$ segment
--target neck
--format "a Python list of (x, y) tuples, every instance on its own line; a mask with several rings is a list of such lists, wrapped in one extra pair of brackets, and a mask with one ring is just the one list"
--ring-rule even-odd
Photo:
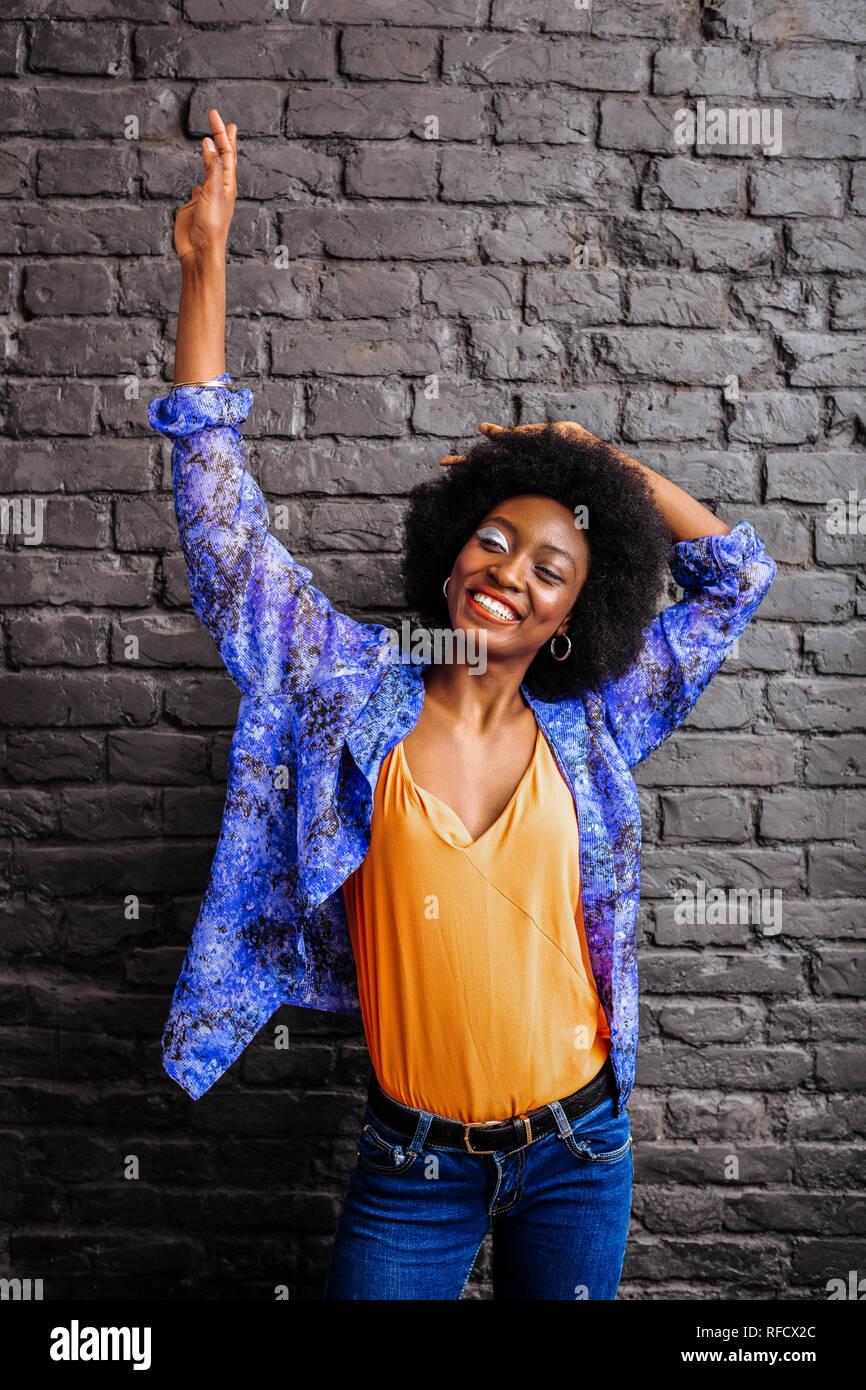
[(482, 734), (522, 716), (528, 707), (519, 688), (526, 670), (489, 663), (483, 674), (473, 674), (465, 664), (444, 664), (428, 667), (423, 673), (425, 696), (438, 706), (446, 706), (452, 719), (474, 732)]

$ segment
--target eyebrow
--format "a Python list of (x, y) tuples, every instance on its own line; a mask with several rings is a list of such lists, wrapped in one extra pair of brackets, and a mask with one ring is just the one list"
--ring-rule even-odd
[[(573, 558), (569, 553), (547, 540), (544, 540), (540, 543), (542, 548), (551, 550), (561, 556), (576, 570), (577, 567)], [(511, 521), (504, 517), (496, 515), (486, 519), (481, 525), (489, 525), (495, 522), (507, 528), (513, 535), (517, 535), (517, 529)]]

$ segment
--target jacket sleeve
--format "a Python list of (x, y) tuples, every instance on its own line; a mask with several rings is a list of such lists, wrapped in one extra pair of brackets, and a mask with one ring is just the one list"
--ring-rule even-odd
[(640, 762), (682, 723), (761, 603), (775, 579), (776, 566), (749, 522), (741, 521), (729, 532), (678, 542), (671, 547), (669, 563), (674, 578), (684, 591), (683, 599), (663, 610), (646, 629), (643, 644), (633, 664), (619, 677), (600, 687), (606, 719), (619, 749), (630, 767)]
[(254, 401), (250, 389), (234, 390), (226, 373), (206, 387), (182, 387), (147, 404), (151, 427), (172, 438), (172, 476), (176, 514), (194, 610), (209, 631), (231, 676), (244, 694), (278, 692), (289, 699), (348, 670), (363, 649), (370, 649), (371, 633), (367, 626), (339, 613), (311, 582), (312, 576), (269, 531), (269, 517), (264, 496), (246, 467), (246, 445), (237, 427), (244, 421)]

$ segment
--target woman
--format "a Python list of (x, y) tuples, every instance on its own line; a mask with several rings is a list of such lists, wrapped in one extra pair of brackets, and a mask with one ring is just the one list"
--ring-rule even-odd
[[(203, 1095), (283, 1002), (361, 1014), (373, 1065), (356, 1165), (336, 1236), (325, 1295), (330, 1299), (457, 1299), (486, 1231), (492, 1227), (495, 1298), (613, 1300), (619, 1283), (630, 1211), (632, 1168), (628, 1098), (634, 1082), (637, 1029), (635, 919), (639, 898), (640, 818), (632, 768), (681, 723), (771, 585), (776, 567), (748, 522), (729, 528), (687, 493), (570, 422), (483, 430), (486, 440), (412, 495), (407, 528), (406, 574), (409, 603), (435, 626), (480, 642), (480, 661), (411, 662), (395, 651), (386, 628), (340, 615), (269, 529), (265, 500), (248, 471), (240, 425), (253, 403), (249, 390), (234, 391), (224, 370), (225, 250), (235, 197), (236, 131), (211, 110), (205, 182), (178, 213), (174, 239), (183, 272), (174, 389), (148, 406), (152, 425), (171, 437), (175, 502), (193, 602), (242, 693), (221, 837), (164, 1036), (165, 1069), (195, 1098)], [(682, 601), (653, 616), (665, 562), (685, 591)]]

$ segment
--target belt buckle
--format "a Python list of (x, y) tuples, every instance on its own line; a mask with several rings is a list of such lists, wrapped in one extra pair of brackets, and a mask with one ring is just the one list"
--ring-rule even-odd
[(463, 1140), (468, 1152), (477, 1156), (481, 1156), (490, 1151), (477, 1151), (472, 1148), (468, 1133), (469, 1130), (474, 1127), (482, 1127), (486, 1125), (497, 1125), (504, 1122), (495, 1120), (484, 1122), (463, 1122), (463, 1130), (464, 1128)]
[[(479, 1157), (490, 1151), (476, 1151), (472, 1147), (468, 1132), (473, 1127), (507, 1123), (502, 1121), (491, 1120), (486, 1122), (464, 1122), (463, 1126), (464, 1130), (463, 1141), (465, 1146), (469, 1152)], [(526, 1136), (526, 1142), (531, 1143), (533, 1137), (530, 1122), (525, 1112), (520, 1112), (516, 1118), (520, 1119), (523, 1125)]]

